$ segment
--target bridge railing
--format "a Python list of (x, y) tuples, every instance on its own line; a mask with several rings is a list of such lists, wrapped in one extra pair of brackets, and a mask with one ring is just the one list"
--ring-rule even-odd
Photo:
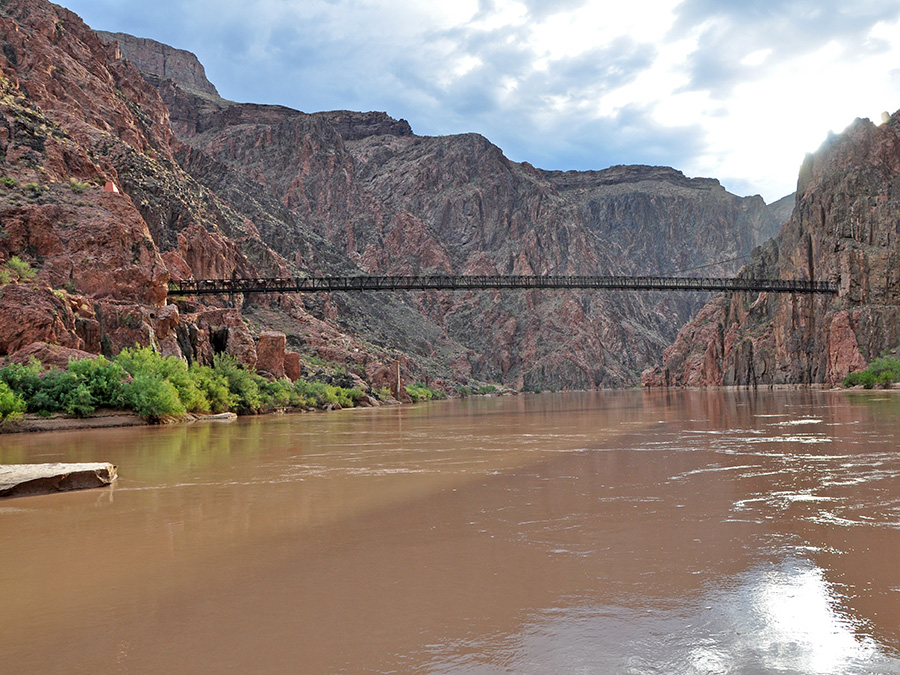
[(751, 291), (785, 293), (812, 293), (835, 294), (838, 289), (835, 282), (788, 279), (765, 279), (639, 276), (509, 276), (487, 275), (459, 276), (433, 276), (347, 276), (325, 277), (216, 279), (183, 280), (169, 282), (169, 294), (175, 296), (245, 293), (399, 291), (436, 290), (521, 289), (552, 289), (556, 288), (579, 289), (709, 291)]

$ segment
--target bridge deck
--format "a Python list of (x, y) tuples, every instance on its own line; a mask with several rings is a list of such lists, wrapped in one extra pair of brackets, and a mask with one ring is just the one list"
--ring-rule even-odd
[(783, 293), (826, 294), (837, 294), (837, 284), (833, 282), (800, 280), (723, 278), (634, 276), (345, 276), (339, 277), (208, 279), (175, 281), (169, 282), (169, 295), (175, 296), (244, 293), (398, 291), (439, 290), (518, 289), (593, 289), (622, 290), (729, 291), (750, 291)]

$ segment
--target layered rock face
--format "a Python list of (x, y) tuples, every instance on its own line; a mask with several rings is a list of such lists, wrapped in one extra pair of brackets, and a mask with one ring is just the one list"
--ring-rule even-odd
[[(619, 167), (597, 172), (547, 172), (509, 161), (497, 147), (476, 134), (426, 139), (413, 134), (407, 123), (380, 113), (337, 112), (306, 114), (282, 107), (240, 104), (199, 96), (153, 67), (155, 47), (146, 56), (137, 43), (121, 43), (127, 57), (143, 68), (169, 107), (174, 131), (193, 150), (179, 156), (183, 167), (214, 191), (233, 190), (229, 201), (259, 222), (260, 193), (278, 200), (264, 209), (279, 216), (259, 231), (280, 256), (322, 274), (345, 273), (334, 257), (326, 260), (309, 242), (323, 240), (364, 272), (386, 274), (666, 274), (726, 261), (702, 270), (703, 275), (732, 274), (738, 267), (734, 260), (774, 234), (780, 224), (759, 197), (742, 199), (728, 193), (713, 179), (689, 179), (675, 170), (658, 167)], [(414, 294), (404, 298), (334, 296), (332, 317), (350, 331), (378, 344), (396, 347), (454, 379), (500, 380), (515, 386), (589, 388), (630, 384), (675, 335), (679, 326), (699, 306), (702, 296), (544, 292), (521, 293)], [(235, 194), (238, 177), (257, 186), (252, 200), (250, 185)]]
[(716, 299), (679, 333), (677, 340), (665, 353), (663, 366), (644, 372), (643, 380), (646, 385), (685, 385), (694, 386), (817, 383), (834, 384), (882, 353), (900, 348), (900, 112), (879, 127), (866, 120), (857, 120), (841, 135), (832, 137), (814, 154), (807, 157), (800, 171), (796, 204), (789, 221), (774, 241), (764, 247), (741, 275), (752, 277), (790, 277), (838, 282), (840, 291), (836, 297), (737, 293)]
[(207, 79), (204, 67), (193, 53), (163, 45), (153, 40), (133, 36), (123, 33), (112, 33), (104, 31), (96, 32), (107, 43), (118, 43), (121, 49), (140, 71), (158, 73), (161, 77), (178, 81), (184, 87), (198, 93), (219, 97), (218, 92), (213, 84)]
[[(168, 109), (157, 92), (122, 55), (118, 45), (104, 42), (72, 13), (42, 0), (23, 0), (0, 8), (0, 197), (0, 272), (15, 255), (35, 272), (35, 280), (0, 286), (0, 356), (23, 350), (38, 342), (112, 356), (124, 347), (153, 344), (163, 353), (208, 363), (216, 352), (230, 353), (250, 367), (257, 361), (255, 339), (239, 309), (188, 303), (166, 304), (169, 277), (281, 275), (297, 271), (265, 243), (254, 220), (195, 179), (178, 164), (190, 152), (172, 135)], [(162, 71), (185, 80), (198, 95), (217, 98), (194, 55), (167, 48), (156, 52), (156, 62)], [(286, 302), (285, 311), (299, 323), (313, 325), (335, 342), (349, 337), (309, 316), (300, 303)], [(324, 259), (341, 258), (347, 267), (353, 264), (313, 239), (305, 243)], [(258, 208), (260, 226), (267, 227), (279, 216)], [(215, 166), (213, 160), (197, 158), (194, 165)], [(356, 348), (361, 359), (374, 359), (368, 350)]]
[(0, 289), (3, 310), (0, 322), (0, 351), (5, 353), (39, 340), (74, 348), (100, 349), (101, 324), (92, 307), (95, 300), (156, 307), (164, 303), (168, 273), (144, 220), (132, 202), (122, 194), (104, 192), (102, 185), (120, 183), (119, 160), (130, 153), (145, 153), (171, 159), (169, 142), (174, 140), (168, 127), (168, 110), (153, 90), (140, 81), (134, 68), (110, 58), (109, 49), (70, 12), (40, 1), (6, 4), (0, 18), (0, 165), (3, 183), (0, 189), (0, 261), (17, 256), (37, 273), (36, 283), (10, 285)]

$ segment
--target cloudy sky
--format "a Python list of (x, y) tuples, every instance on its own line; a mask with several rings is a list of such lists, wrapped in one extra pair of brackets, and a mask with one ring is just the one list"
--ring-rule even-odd
[(691, 176), (713, 176), (738, 195), (760, 194), (770, 202), (792, 192), (804, 153), (815, 150), (831, 131), (839, 132), (858, 116), (880, 122), (882, 112), (900, 110), (900, 2), (893, 0), (372, 0), (56, 0), (81, 16), (91, 27), (149, 37), (196, 53), (222, 96), (233, 100), (282, 104), (309, 112), (334, 109), (379, 110), (409, 121), (416, 133), (431, 136), (477, 131), (501, 147), (509, 158), (549, 169), (598, 169), (619, 163), (671, 165)]

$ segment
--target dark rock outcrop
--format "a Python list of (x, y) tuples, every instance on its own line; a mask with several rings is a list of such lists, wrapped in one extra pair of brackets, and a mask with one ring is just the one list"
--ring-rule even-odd
[(98, 35), (105, 41), (118, 44), (120, 55), (136, 66), (140, 71), (156, 73), (161, 77), (178, 81), (182, 86), (198, 93), (219, 97), (218, 92), (213, 84), (207, 79), (204, 67), (193, 53), (165, 45), (154, 40), (136, 37), (128, 34), (97, 31)]

